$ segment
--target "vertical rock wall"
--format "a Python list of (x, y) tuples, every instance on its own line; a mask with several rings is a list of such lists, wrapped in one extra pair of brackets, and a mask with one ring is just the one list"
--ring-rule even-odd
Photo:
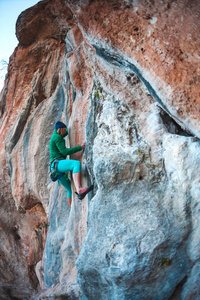
[[(196, 299), (200, 296), (199, 283), (199, 255), (200, 243), (198, 226), (200, 186), (199, 176), (200, 164), (199, 88), (199, 21), (200, 7), (197, 1), (133, 1), (44, 1), (20, 14), (16, 26), (19, 43), (10, 60), (9, 69), (0, 101), (1, 115), (0, 174), (1, 212), (0, 218), (1, 234), (1, 299), (29, 298), (43, 288), (33, 299), (80, 299), (84, 297), (90, 299), (188, 299)], [(92, 183), (96, 186), (93, 192), (80, 203), (73, 192), (72, 210), (68, 207), (66, 190), (49, 180), (48, 173), (49, 154), (48, 145), (55, 123), (59, 119), (67, 123), (70, 137), (65, 140), (69, 148), (87, 141), (86, 151), (75, 154), (73, 158), (82, 161), (82, 181), (84, 185)], [(52, 212), (50, 227), (47, 221)], [(38, 283), (36, 272), (42, 286)]]

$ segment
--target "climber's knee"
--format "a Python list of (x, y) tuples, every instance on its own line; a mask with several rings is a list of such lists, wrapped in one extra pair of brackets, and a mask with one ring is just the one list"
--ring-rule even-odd
[(74, 164), (73, 173), (80, 173), (81, 171), (81, 162), (79, 161), (74, 161)]

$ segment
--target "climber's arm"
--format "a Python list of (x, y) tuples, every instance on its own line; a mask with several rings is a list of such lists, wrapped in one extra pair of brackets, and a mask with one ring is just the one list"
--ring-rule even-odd
[(59, 151), (62, 155), (62, 156), (66, 158), (67, 155), (70, 155), (82, 150), (83, 149), (81, 145), (74, 147), (70, 148), (66, 148), (65, 144), (65, 140), (60, 136), (60, 138), (59, 136), (56, 142), (56, 145)]

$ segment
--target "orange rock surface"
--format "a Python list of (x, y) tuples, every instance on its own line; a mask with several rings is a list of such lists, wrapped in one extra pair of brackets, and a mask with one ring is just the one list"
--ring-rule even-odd
[(94, 1), (90, 3), (79, 1), (80, 9), (71, 2), (72, 9), (90, 42), (101, 46), (107, 48), (112, 52), (121, 55), (137, 66), (142, 74), (155, 90), (173, 116), (177, 118), (187, 128), (192, 131), (195, 135), (199, 136), (200, 100), (199, 84), (200, 80), (200, 71), (199, 67), (200, 53), (199, 51), (200, 47), (199, 31), (200, 23), (200, 8), (198, 0), (189, 2), (183, 1), (174, 2), (172, 1), (161, 1), (155, 2), (142, 0), (135, 3), (128, 3), (124, 1)]

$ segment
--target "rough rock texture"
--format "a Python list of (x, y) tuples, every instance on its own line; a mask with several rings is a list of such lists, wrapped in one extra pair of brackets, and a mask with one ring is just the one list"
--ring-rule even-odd
[[(2, 299), (112, 299), (200, 299), (200, 239), (199, 235), (200, 189), (200, 151), (199, 92), (200, 72), (199, 68), (200, 50), (200, 5), (198, 1), (149, 1), (145, 0), (131, 1), (44, 0), (20, 14), (15, 28), (19, 43), (10, 59), (8, 72), (0, 100), (0, 197), (1, 211), (0, 216), (1, 250), (0, 293)], [(94, 183), (96, 189), (81, 203), (73, 193), (72, 210), (68, 207), (66, 190), (50, 180), (48, 174), (49, 153), (48, 144), (57, 119), (67, 122), (70, 137), (65, 140), (68, 146), (80, 145), (85, 139), (87, 143), (85, 151), (72, 156), (82, 162), (82, 177), (83, 185)], [(52, 213), (50, 227), (47, 221)]]

